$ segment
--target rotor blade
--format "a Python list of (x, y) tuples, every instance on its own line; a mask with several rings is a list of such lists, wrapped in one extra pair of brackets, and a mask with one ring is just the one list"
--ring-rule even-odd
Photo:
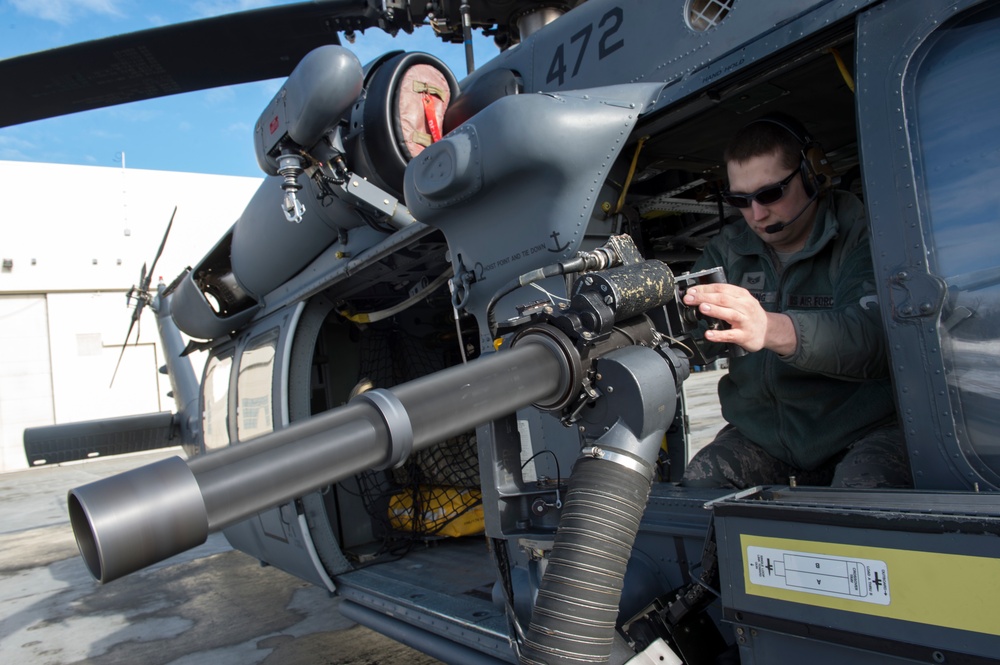
[[(17, 93), (0, 106), (0, 127), (92, 109), (215, 87), (288, 76), (304, 55), (323, 44), (340, 44), (337, 31), (376, 26), (380, 19), (375, 0), (327, 0), (259, 9), (183, 23), (77, 44), (0, 61), (0, 89)], [(406, 27), (408, 13), (401, 11), (395, 16), (396, 27)]]
[(111, 381), (108, 388), (112, 387), (119, 368), (132, 331), (139, 318), (139, 314), (143, 301), (140, 297), (133, 312), (132, 318), (128, 329), (126, 337), (121, 349)]
[(24, 447), (28, 462), (32, 467), (47, 464), (54, 464), (77, 460), (151, 450), (180, 444), (172, 414), (168, 411), (123, 417), (29, 428), (24, 429)]
[[(162, 253), (173, 223), (177, 210), (177, 206), (175, 206), (169, 221), (165, 232), (147, 275), (150, 281), (155, 270), (155, 267)], [(147, 282), (144, 287), (148, 289), (149, 284)]]

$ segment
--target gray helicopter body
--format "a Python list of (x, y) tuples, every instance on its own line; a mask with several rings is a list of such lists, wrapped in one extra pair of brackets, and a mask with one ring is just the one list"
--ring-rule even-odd
[[(496, 27), (504, 52), (460, 81), (431, 55), (394, 53), (363, 66), (345, 47), (311, 44), (257, 123), (254, 140), (266, 180), (239, 220), (206, 256), (155, 296), (143, 287), (166, 342), (178, 413), (127, 423), (155, 445), (183, 442), (191, 457), (71, 491), (71, 512), (82, 554), (96, 577), (106, 582), (203, 541), (208, 531), (223, 530), (234, 547), (344, 597), (344, 614), (451, 663), (993, 662), (1000, 650), (1000, 500), (996, 302), (999, 296), (995, 175), (1000, 174), (1000, 94), (992, 84), (1000, 61), (1000, 3), (978, 0), (853, 2), (589, 0), (581, 3), (528, 3), (505, 23), (490, 13), (505, 3), (443, 3), (438, 14)], [(734, 494), (676, 486), (689, 454), (681, 386), (690, 366), (692, 323), (677, 299), (705, 242), (739, 214), (721, 203), (722, 147), (739, 126), (772, 110), (798, 116), (822, 143), (831, 169), (865, 202), (895, 390), (917, 488), (885, 492), (773, 486)], [(406, 29), (423, 17), (406, 3), (373, 3), (351, 18), (344, 3), (328, 3), (334, 29)], [(28, 448), (58, 445), (59, 427), (25, 435)], [(209, 351), (205, 374), (194, 377), (184, 347)], [(113, 510), (125, 500), (138, 507), (134, 522)], [(441, 36), (461, 41), (457, 20)]]

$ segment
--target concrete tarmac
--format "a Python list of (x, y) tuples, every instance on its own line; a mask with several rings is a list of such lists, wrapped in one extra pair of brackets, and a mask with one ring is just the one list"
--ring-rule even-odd
[[(337, 610), (339, 598), (232, 549), (221, 534), (211, 535), (205, 545), (107, 585), (95, 583), (79, 556), (66, 511), (66, 494), (69, 489), (174, 455), (178, 449), (157, 452), (34, 469), (0, 475), (0, 657), (3, 663), (41, 665), (95, 664), (192, 665), (266, 665), (310, 663), (320, 665), (431, 665), (440, 662), (343, 618)], [(709, 441), (722, 424), (714, 389), (722, 371), (694, 373), (684, 385), (694, 451)]]

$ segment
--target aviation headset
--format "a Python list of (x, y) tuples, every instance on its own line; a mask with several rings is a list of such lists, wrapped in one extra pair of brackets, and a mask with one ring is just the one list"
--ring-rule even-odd
[(744, 129), (754, 124), (765, 123), (776, 125), (792, 135), (800, 145), (800, 170), (806, 194), (811, 198), (831, 188), (838, 181), (833, 171), (820, 144), (814, 140), (802, 124), (792, 117), (778, 113), (772, 113), (753, 120), (745, 125)]

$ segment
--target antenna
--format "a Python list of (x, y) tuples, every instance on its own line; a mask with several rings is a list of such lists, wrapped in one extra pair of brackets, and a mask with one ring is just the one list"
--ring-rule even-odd
[(120, 157), (121, 171), (122, 202), (123, 212), (123, 235), (128, 238), (131, 234), (128, 221), (128, 214), (127, 191), (125, 174), (126, 172), (126, 156), (124, 151), (116, 153), (116, 157)]

